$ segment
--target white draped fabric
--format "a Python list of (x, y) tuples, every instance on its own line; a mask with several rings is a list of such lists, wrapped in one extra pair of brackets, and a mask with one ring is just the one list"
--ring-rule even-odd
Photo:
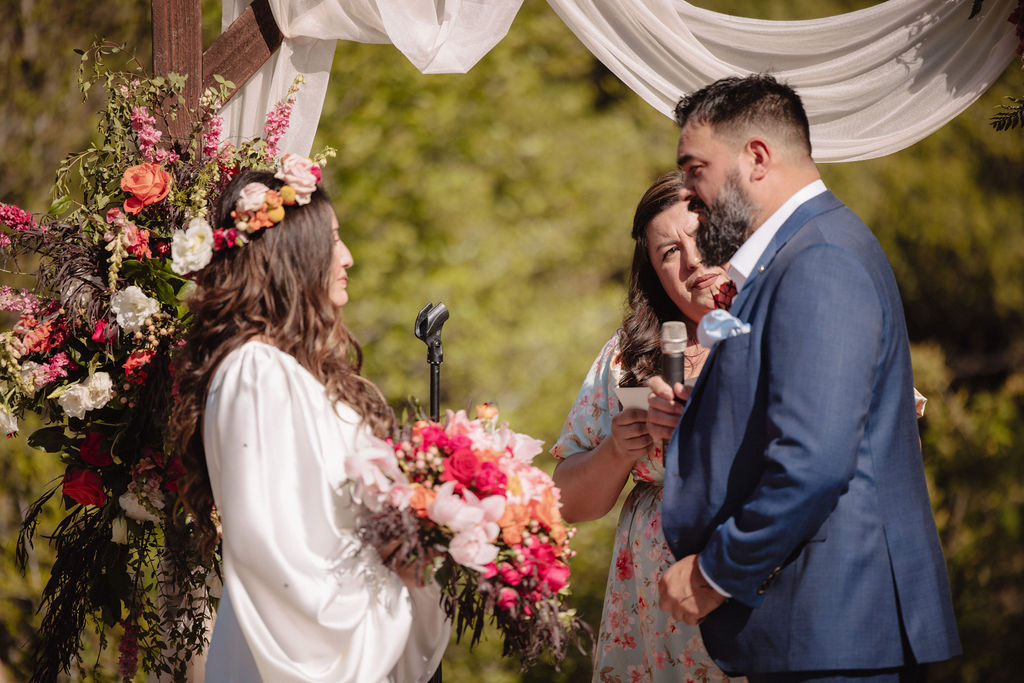
[[(968, 20), (971, 3), (964, 0), (890, 0), (862, 10), (828, 18), (800, 21), (775, 21), (740, 18), (698, 8), (682, 0), (549, 0), (550, 5), (587, 48), (625, 83), (658, 110), (670, 116), (679, 97), (723, 76), (769, 71), (795, 87), (802, 96), (811, 121), (816, 160), (845, 161), (877, 157), (902, 149), (930, 134), (968, 107), (998, 78), (1013, 57), (1016, 43), (1013, 26), (1007, 20), (1017, 0), (985, 0), (982, 15)], [(465, 72), (505, 36), (523, 0), (270, 0), (272, 11), (286, 39), (281, 50), (227, 107), (226, 126), (236, 137), (258, 135), (268, 106), (283, 96), (297, 72), (306, 74), (307, 82), (293, 116), (293, 127), (281, 148), (300, 153), (309, 152), (324, 98), (336, 39), (393, 44), (423, 73)], [(247, 4), (245, 0), (224, 0), (225, 26)]]

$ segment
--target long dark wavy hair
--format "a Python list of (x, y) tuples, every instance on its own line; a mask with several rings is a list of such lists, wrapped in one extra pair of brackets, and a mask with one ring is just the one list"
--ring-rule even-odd
[[(288, 206), (283, 221), (254, 235), (248, 245), (216, 251), (211, 262), (197, 274), (195, 291), (188, 303), (193, 318), (184, 344), (174, 356), (173, 369), (176, 392), (170, 413), (169, 451), (180, 456), (185, 470), (180, 482), (180, 500), (196, 524), (192, 543), (203, 559), (210, 562), (217, 543), (216, 527), (212, 517), (213, 500), (202, 439), (202, 424), (206, 395), (215, 370), (227, 354), (255, 336), (290, 355), (324, 384), (329, 400), (349, 403), (378, 437), (388, 437), (395, 418), (378, 388), (360, 376), (362, 350), (344, 325), (338, 308), (329, 299), (329, 289), (332, 277), (333, 211), (327, 195), (318, 186), (308, 204)], [(274, 190), (284, 184), (269, 172), (248, 170), (240, 174), (223, 190), (214, 227), (233, 227), (230, 214), (243, 187), (256, 181)]]
[(665, 320), (683, 320), (685, 317), (665, 291), (660, 282), (649, 257), (647, 232), (648, 225), (658, 215), (682, 201), (683, 175), (677, 170), (662, 175), (647, 190), (638, 204), (633, 218), (632, 235), (635, 242), (627, 299), (628, 311), (623, 321), (619, 340), (622, 356), (623, 376), (621, 382), (623, 386), (642, 386), (650, 378), (661, 373), (660, 329)]

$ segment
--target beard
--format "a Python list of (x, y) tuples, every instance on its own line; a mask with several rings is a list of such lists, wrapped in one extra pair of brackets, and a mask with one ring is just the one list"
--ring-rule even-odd
[(734, 171), (727, 176), (725, 184), (719, 195), (708, 208), (697, 196), (690, 200), (690, 209), (702, 209), (704, 219), (696, 232), (696, 245), (706, 265), (723, 266), (735, 253), (750, 235), (755, 213), (755, 206), (741, 185), (738, 172)]

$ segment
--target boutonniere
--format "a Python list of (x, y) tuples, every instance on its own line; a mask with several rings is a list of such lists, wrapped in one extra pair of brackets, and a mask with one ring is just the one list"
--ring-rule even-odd
[(725, 310), (715, 309), (706, 314), (699, 323), (697, 333), (699, 343), (706, 348), (710, 348), (724, 339), (750, 333), (751, 329), (750, 325), (742, 321)]
[(718, 290), (713, 296), (716, 309), (721, 309), (728, 310), (738, 290), (733, 280), (728, 280), (720, 286)]

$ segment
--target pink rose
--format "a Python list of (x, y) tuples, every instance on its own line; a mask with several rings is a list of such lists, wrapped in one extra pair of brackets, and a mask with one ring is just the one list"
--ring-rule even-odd
[(510, 588), (502, 588), (499, 592), (497, 600), (497, 605), (501, 608), (507, 610), (511, 610), (516, 604), (518, 600), (518, 595), (516, 591)]
[(310, 159), (293, 154), (285, 154), (281, 159), (279, 171), (275, 174), (276, 178), (280, 179), (296, 191), (296, 203), (300, 205), (308, 204), (319, 180), (320, 170)]
[(80, 445), (80, 453), (82, 458), (86, 463), (98, 466), (106, 466), (112, 464), (113, 461), (109, 449), (104, 447), (104, 438), (102, 434), (98, 432), (89, 432)]
[(244, 213), (254, 212), (263, 206), (266, 194), (269, 188), (261, 183), (253, 182), (246, 185), (242, 190), (236, 202), (235, 208), (237, 212)]
[(105, 343), (107, 339), (106, 328), (108, 324), (106, 320), (102, 319), (97, 321), (91, 339), (98, 343)]
[(442, 480), (447, 481), (455, 481), (464, 486), (470, 486), (481, 467), (481, 461), (471, 449), (464, 448), (456, 451), (443, 460), (443, 467)]
[(564, 563), (556, 561), (550, 564), (537, 565), (539, 578), (553, 594), (558, 591), (567, 584), (570, 573), (569, 567)]
[(511, 586), (515, 586), (521, 583), (523, 576), (517, 569), (507, 562), (503, 562), (498, 565), (497, 570), (506, 584)]
[(474, 485), (476, 489), (480, 494), (485, 496), (496, 495), (502, 495), (506, 492), (507, 476), (498, 466), (491, 462), (484, 462), (480, 467), (474, 478)]
[(102, 506), (106, 500), (106, 496), (103, 490), (101, 478), (95, 471), (84, 469), (72, 468), (67, 471), (63, 479), (63, 494), (78, 503), (84, 505)]

